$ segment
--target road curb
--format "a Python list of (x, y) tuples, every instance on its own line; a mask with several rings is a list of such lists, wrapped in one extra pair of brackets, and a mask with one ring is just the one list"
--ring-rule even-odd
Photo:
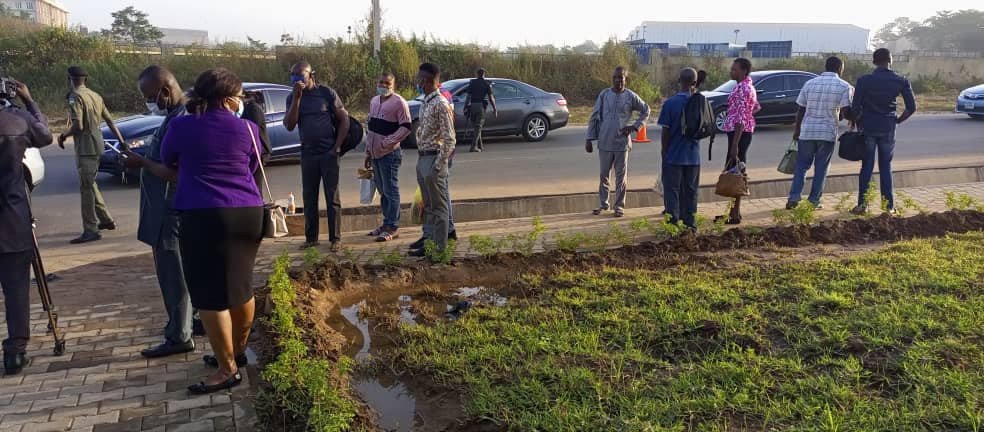
[[(526, 217), (588, 212), (598, 206), (598, 193), (573, 193), (552, 195), (508, 197), (453, 201), (453, 214), (456, 222), (468, 222), (520, 218)], [(932, 168), (898, 171), (893, 174), (894, 188), (903, 188), (984, 182), (984, 166), (972, 165), (968, 166)], [(342, 232), (367, 231), (377, 228), (382, 220), (378, 205), (342, 209)], [(750, 181), (750, 199), (786, 197), (792, 182), (791, 178)], [(650, 189), (635, 189), (627, 192), (626, 205), (631, 208), (658, 207), (662, 205), (662, 197)], [(825, 193), (857, 192), (859, 174), (829, 175), (825, 185)], [(726, 200), (715, 194), (713, 185), (701, 186), (698, 199), (701, 204)], [(304, 220), (302, 214), (288, 216), (288, 225), (292, 236), (304, 235)], [(401, 218), (404, 226), (408, 226), (410, 206), (404, 203)], [(809, 191), (812, 181), (808, 177), (804, 191)], [(326, 224), (321, 222), (321, 234), (326, 233)], [(879, 178), (876, 174), (873, 180), (877, 183)]]

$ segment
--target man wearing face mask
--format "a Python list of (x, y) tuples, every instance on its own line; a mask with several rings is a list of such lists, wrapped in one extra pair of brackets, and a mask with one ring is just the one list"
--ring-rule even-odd
[(71, 124), (69, 131), (58, 136), (58, 145), (64, 150), (67, 137), (72, 136), (80, 180), (81, 210), (84, 230), (81, 236), (71, 241), (72, 245), (101, 240), (100, 230), (116, 230), (116, 225), (112, 218), (95, 181), (98, 170), (99, 156), (104, 150), (104, 142), (99, 122), (104, 121), (122, 145), (125, 141), (123, 136), (113, 122), (110, 112), (106, 109), (102, 97), (86, 86), (88, 75), (84, 69), (76, 65), (68, 69), (70, 91), (67, 96), (67, 103)]
[[(145, 167), (144, 159), (128, 153), (124, 163), (130, 169), (141, 168), (139, 225), (137, 236), (138, 240), (152, 247), (157, 277), (168, 318), (164, 333), (165, 338), (161, 345), (141, 351), (145, 358), (156, 358), (189, 352), (195, 349), (193, 338), (193, 313), (182, 264), (179, 243), (180, 226), (178, 213), (173, 207), (176, 184), (157, 176)], [(161, 163), (161, 143), (173, 119), (186, 114), (184, 94), (172, 73), (160, 66), (150, 66), (140, 73), (138, 80), (138, 88), (146, 100), (148, 111), (155, 115), (164, 116), (164, 120), (150, 141), (145, 158), (156, 163)]]
[(402, 96), (395, 94), (395, 76), (390, 73), (384, 73), (379, 77), (376, 96), (370, 101), (365, 166), (373, 169), (373, 177), (381, 197), (381, 207), (384, 218), (383, 225), (368, 234), (380, 242), (386, 242), (399, 237), (400, 207), (399, 172), (402, 161), (401, 143), (411, 132), (411, 120), (409, 106)]
[(332, 252), (340, 251), (341, 233), (340, 225), (341, 205), (339, 187), (340, 160), (338, 151), (348, 133), (349, 121), (339, 121), (339, 119), (348, 119), (349, 115), (336, 92), (332, 88), (316, 83), (311, 65), (305, 61), (291, 67), (292, 94), (287, 98), (287, 114), (284, 120), (285, 127), (289, 132), (299, 127), (301, 142), (301, 167), (306, 240), (301, 249), (317, 246), (320, 228), (319, 196), (320, 188), (324, 187), (327, 212), (329, 238)]

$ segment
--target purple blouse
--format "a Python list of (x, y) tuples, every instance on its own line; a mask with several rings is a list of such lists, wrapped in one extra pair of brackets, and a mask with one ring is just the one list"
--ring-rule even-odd
[(174, 209), (185, 210), (221, 208), (262, 207), (263, 200), (252, 174), (258, 167), (258, 160), (247, 126), (259, 140), (256, 126), (226, 110), (214, 108), (199, 116), (189, 115), (175, 118), (171, 123), (161, 145), (161, 158), (164, 164), (178, 167), (178, 179), (174, 205)]

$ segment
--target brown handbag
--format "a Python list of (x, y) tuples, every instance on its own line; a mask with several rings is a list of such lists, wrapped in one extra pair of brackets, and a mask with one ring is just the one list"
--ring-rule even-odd
[(736, 167), (722, 172), (717, 182), (715, 192), (717, 195), (729, 198), (737, 198), (750, 195), (748, 184), (748, 176)]

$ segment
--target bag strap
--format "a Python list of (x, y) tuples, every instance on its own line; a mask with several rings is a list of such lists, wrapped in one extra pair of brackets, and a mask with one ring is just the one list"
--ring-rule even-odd
[(255, 154), (256, 154), (259, 167), (264, 184), (267, 195), (271, 203), (274, 202), (273, 196), (268, 181), (262, 161), (255, 136), (250, 126), (248, 120), (243, 120), (245, 126), (250, 136)]

